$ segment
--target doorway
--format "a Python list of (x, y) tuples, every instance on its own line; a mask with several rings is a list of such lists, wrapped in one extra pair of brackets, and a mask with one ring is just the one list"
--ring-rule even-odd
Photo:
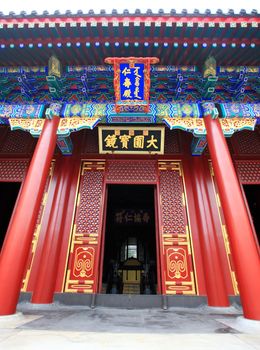
[(260, 244), (260, 185), (243, 185), (244, 190), (246, 197), (248, 205), (254, 226), (259, 246)]
[(12, 214), (18, 194), (20, 189), (21, 183), (19, 182), (0, 182), (0, 248), (1, 250), (5, 237), (6, 233)]
[(104, 249), (102, 288), (102, 293), (111, 294), (156, 294), (157, 288), (156, 232), (155, 215), (155, 187), (151, 185), (108, 185), (107, 192), (107, 206)]

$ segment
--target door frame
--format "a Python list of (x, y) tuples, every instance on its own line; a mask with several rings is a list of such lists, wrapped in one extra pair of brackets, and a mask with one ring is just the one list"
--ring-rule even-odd
[(159, 224), (159, 220), (158, 201), (159, 195), (158, 190), (159, 192), (158, 180), (156, 183), (152, 182), (142, 183), (134, 183), (129, 181), (114, 183), (110, 183), (109, 181), (105, 181), (104, 190), (105, 194), (104, 195), (103, 209), (102, 210), (103, 216), (101, 234), (101, 241), (100, 246), (99, 261), (98, 266), (99, 264), (98, 289), (97, 287), (98, 294), (102, 292), (103, 267), (104, 261), (105, 244), (106, 232), (107, 211), (108, 189), (108, 185), (130, 185), (145, 186), (149, 185), (153, 187), (154, 196), (153, 194), (154, 202), (153, 206), (154, 208), (154, 230), (155, 234), (156, 256), (156, 260), (157, 282), (157, 294), (161, 294), (162, 289), (161, 280), (161, 264), (160, 243), (160, 239), (159, 235), (160, 233)]

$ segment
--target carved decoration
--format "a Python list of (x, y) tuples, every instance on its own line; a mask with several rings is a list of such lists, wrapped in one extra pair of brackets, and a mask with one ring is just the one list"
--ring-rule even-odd
[(61, 114), (62, 117), (78, 117), (85, 118), (98, 117), (103, 118), (107, 115), (109, 110), (114, 112), (114, 104), (97, 103), (93, 103), (83, 104), (82, 103), (70, 104), (66, 103), (63, 107)]
[(57, 133), (59, 135), (65, 136), (69, 136), (71, 132), (75, 132), (80, 130), (83, 129), (93, 129), (98, 123), (101, 119), (99, 117), (85, 118), (78, 117), (75, 117), (71, 118), (64, 118), (60, 119), (59, 125)]
[[(81, 149), (81, 153), (82, 155), (91, 153), (94, 154), (98, 153), (98, 128), (94, 128), (93, 130), (84, 129), (86, 130), (82, 131), (84, 133), (82, 145)], [(71, 136), (73, 139), (73, 134)]]
[(99, 259), (97, 253), (100, 244), (101, 212), (103, 203), (102, 200), (102, 194), (104, 175), (104, 162), (100, 161), (85, 161), (82, 165), (80, 184), (75, 220), (72, 236), (67, 275), (65, 285), (65, 292), (77, 292), (94, 293), (97, 291), (96, 278), (97, 271), (94, 270), (98, 264), (97, 259)]
[(245, 130), (249, 130), (253, 131), (255, 127), (256, 123), (256, 119), (248, 118), (228, 118), (230, 119), (224, 118), (226, 119), (219, 119), (222, 129), (223, 132), (226, 137), (228, 136), (232, 136), (234, 133), (235, 132)]
[(191, 146), (192, 155), (201, 155), (207, 146), (207, 140), (206, 136), (201, 136), (203, 137), (193, 137), (192, 141)]
[(108, 161), (107, 164), (106, 181), (110, 183), (137, 183), (135, 184), (142, 183), (156, 183), (157, 179), (156, 172), (156, 165), (157, 167), (156, 161), (134, 160), (129, 161), (125, 160), (120, 161)]
[(188, 117), (184, 118), (176, 118), (164, 117), (163, 120), (166, 124), (171, 130), (176, 129), (178, 129), (190, 132), (195, 136), (197, 136), (197, 137), (206, 135), (206, 130), (204, 122), (205, 121), (201, 118), (192, 118)]
[(218, 117), (219, 113), (216, 107), (215, 108), (215, 104), (211, 102), (206, 102), (202, 104), (203, 114), (205, 116), (209, 115), (213, 118), (211, 119), (216, 119)]
[(40, 136), (42, 130), (44, 125), (45, 120), (43, 119), (9, 119), (9, 123), (11, 128), (11, 130), (16, 130), (18, 129), (30, 132), (33, 136), (37, 137)]
[(73, 145), (70, 136), (66, 137), (59, 136), (57, 139), (56, 143), (60, 150), (63, 155), (71, 155), (73, 150)]
[[(205, 125), (203, 119), (195, 118), (172, 118), (166, 117), (162, 119), (171, 130), (175, 129), (179, 129), (190, 132), (196, 137), (200, 139), (206, 141), (206, 130)], [(226, 137), (232, 136), (235, 132), (243, 130), (249, 130), (253, 131), (255, 127), (256, 123), (256, 119), (252, 118), (227, 118), (223, 119), (219, 119), (220, 124), (223, 132)], [(211, 112), (205, 112), (205, 116), (208, 113), (214, 113), (214, 107)], [(206, 144), (204, 141), (203, 149), (205, 149)]]
[(48, 74), (52, 76), (55, 76), (60, 78), (62, 74), (62, 68), (61, 63), (57, 57), (56, 56), (52, 56), (49, 58), (48, 65)]
[(171, 131), (169, 128), (165, 128), (165, 149), (164, 153), (167, 154), (177, 154), (181, 153), (180, 136), (180, 134), (178, 130)]
[(93, 277), (94, 269), (95, 249), (92, 247), (77, 247), (75, 251), (75, 258), (74, 262), (73, 271), (72, 272), (74, 276), (80, 278), (85, 278), (83, 277), (90, 278), (92, 275)]
[(151, 109), (153, 109), (158, 112), (156, 114), (158, 118), (197, 118), (202, 117), (202, 114), (199, 105), (195, 103), (161, 103), (157, 104), (151, 104)]
[(162, 246), (162, 265), (164, 269), (162, 281), (163, 293), (170, 294), (196, 294), (195, 280), (194, 276), (191, 249), (191, 240), (189, 230), (187, 217), (186, 200), (184, 186), (183, 171), (181, 161), (159, 161), (159, 189), (161, 206), (159, 211), (161, 220), (161, 229), (160, 238)]
[(20, 130), (12, 131), (11, 131), (9, 127), (4, 127), (2, 131), (3, 131), (3, 138), (1, 139), (0, 148), (0, 153), (3, 154), (13, 154), (11, 155), (17, 154), (22, 155), (20, 154), (26, 155), (31, 154), (33, 150), (36, 143), (36, 141), (30, 134)]
[(183, 248), (176, 247), (174, 248), (168, 248), (167, 251), (166, 259), (167, 263), (167, 270), (169, 278), (174, 279), (183, 279), (187, 278), (188, 272), (187, 259), (186, 250)]
[(45, 114), (47, 119), (51, 119), (55, 116), (60, 116), (61, 114), (62, 104), (60, 103), (53, 103), (46, 109)]
[(29, 164), (29, 160), (0, 160), (0, 181), (11, 182), (19, 182), (23, 181), (24, 178)]
[[(103, 204), (103, 182), (110, 183), (137, 183), (158, 183), (158, 165), (157, 161), (133, 160), (106, 160), (106, 174), (104, 161), (99, 161), (85, 161), (82, 166), (81, 177), (74, 225), (72, 235), (65, 288), (65, 292), (78, 292), (93, 293), (97, 292), (98, 256), (100, 241), (100, 232), (102, 224), (101, 217), (101, 212)], [(160, 215), (163, 229), (160, 235), (163, 272), (163, 286), (165, 294), (196, 294), (193, 268), (190, 234), (187, 222), (186, 201), (184, 191), (183, 173), (180, 161), (159, 161), (159, 188), (161, 199)]]
[[(149, 108), (149, 112), (141, 117), (150, 117), (145, 119), (145, 122), (155, 122), (156, 118), (161, 119), (167, 117), (172, 118), (176, 118), (189, 117), (198, 118), (203, 116), (200, 108), (199, 104), (195, 103), (150, 103)], [(117, 122), (123, 120), (121, 118), (116, 121), (115, 116), (120, 117), (121, 114), (117, 114), (115, 108), (115, 104), (111, 103), (90, 103), (84, 104), (80, 103), (74, 104), (70, 104), (66, 103), (63, 107), (61, 113), (62, 117), (85, 117), (89, 118), (94, 117), (99, 117), (102, 119), (106, 119), (108, 123)], [(125, 116), (128, 123), (129, 123), (134, 114), (124, 113), (121, 116)], [(131, 112), (137, 113), (139, 110), (135, 110)]]
[[(100, 120), (100, 118), (85, 118), (76, 117), (72, 118), (64, 118), (60, 119), (59, 126), (57, 131), (57, 135), (65, 137), (69, 136), (71, 132), (75, 132), (84, 129), (93, 129), (97, 124)], [(40, 136), (42, 130), (44, 125), (45, 119), (9, 119), (9, 123), (12, 131), (18, 129), (30, 132), (33, 136), (37, 137)]]
[(258, 103), (253, 103), (249, 104), (243, 103), (219, 103), (222, 115), (225, 118), (238, 118), (236, 117), (243, 118), (260, 118), (260, 104)]
[(206, 78), (210, 76), (216, 76), (216, 62), (215, 58), (211, 56), (205, 61), (203, 69), (203, 77)]
[(243, 160), (239, 161), (236, 161), (236, 164), (237, 172), (241, 182), (244, 184), (260, 184), (260, 160), (242, 161)]
[(0, 104), (0, 117), (3, 118), (25, 118), (23, 119), (30, 118), (34, 118), (32, 119), (38, 118), (42, 118), (43, 116), (44, 111), (45, 107), (44, 104)]
[(234, 134), (231, 139), (232, 145), (234, 149), (236, 154), (251, 155), (256, 155), (256, 154), (260, 155), (260, 137), (259, 130), (257, 127), (254, 132), (248, 131), (244, 131), (240, 133)]

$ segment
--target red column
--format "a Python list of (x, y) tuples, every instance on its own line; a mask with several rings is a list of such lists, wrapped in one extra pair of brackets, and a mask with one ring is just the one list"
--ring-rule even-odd
[(245, 318), (260, 320), (260, 257), (258, 252), (244, 201), (236, 174), (228, 148), (218, 119), (213, 120), (209, 115), (204, 118), (207, 131), (207, 136), (208, 144), (215, 176), (219, 191), (221, 202), (230, 240), (231, 250), (234, 261), (234, 265), (239, 287), (242, 306)]
[(203, 268), (205, 275), (205, 281), (207, 293), (208, 303), (209, 306), (217, 306), (222, 307), (229, 306), (229, 302), (222, 270), (218, 244), (213, 223), (212, 214), (209, 203), (208, 195), (205, 182), (205, 176), (203, 173), (203, 161), (202, 157), (194, 157), (192, 162), (193, 166), (192, 170), (193, 172), (192, 180), (193, 178), (193, 190), (197, 206), (196, 210), (200, 241), (203, 264)]
[(74, 166), (75, 162), (73, 157), (63, 157), (63, 159), (59, 161), (60, 171), (58, 182), (56, 187), (51, 210), (52, 214), (50, 217), (46, 234), (44, 238), (44, 243), (41, 255), (39, 266), (37, 273), (37, 278), (32, 298), (32, 303), (51, 303), (53, 300), (53, 296), (55, 288), (56, 279), (62, 240), (62, 235), (64, 232), (63, 228), (65, 223), (68, 207), (68, 201), (70, 193), (70, 185), (73, 178)]
[(13, 217), (9, 227), (2, 251), (0, 261), (0, 315), (7, 315), (15, 313), (20, 291), (21, 285), (29, 251), (31, 246), (32, 239), (44, 189), (56, 143), (56, 133), (59, 122), (58, 116), (51, 120), (46, 120), (40, 137), (37, 143), (23, 186), (22, 191), (19, 197)]

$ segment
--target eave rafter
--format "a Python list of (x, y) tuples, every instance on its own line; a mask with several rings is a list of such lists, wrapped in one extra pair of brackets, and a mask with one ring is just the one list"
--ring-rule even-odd
[(42, 26), (44, 24), (51, 25), (49, 26), (67, 24), (73, 27), (78, 24), (83, 27), (89, 24), (93, 26), (100, 24), (106, 26), (111, 23), (114, 27), (120, 25), (126, 26), (133, 25), (138, 26), (143, 22), (147, 28), (154, 22), (157, 27), (164, 23), (168, 26), (175, 24), (186, 24), (191, 27), (193, 24), (197, 24), (201, 25), (210, 23), (211, 27), (213, 23), (218, 24), (221, 28), (228, 24), (234, 26), (234, 23), (238, 24), (244, 27), (251, 24), (253, 26), (260, 22), (259, 16), (242, 17), (240, 16), (236, 17), (218, 16), (202, 16), (198, 17), (194, 16), (152, 16), (84, 16), (66, 17), (68, 16), (60, 17), (38, 17), (16, 18), (0, 18), (0, 24), (11, 28), (12, 25), (22, 28), (27, 25), (31, 27), (34, 25)]
[(220, 65), (255, 65), (258, 61), (257, 49), (260, 44), (258, 33), (260, 18), (256, 12), (249, 15), (243, 12), (239, 15), (230, 14), (189, 14), (185, 11), (181, 14), (172, 13), (168, 14), (146, 14), (138, 13), (126, 15), (124, 10), (124, 14), (95, 14), (91, 12), (87, 14), (43, 15), (39, 16), (34, 14), (28, 15), (24, 13), (20, 15), (0, 16), (0, 48), (2, 65), (32, 64), (41, 65), (48, 55), (56, 54), (66, 65), (85, 64), (103, 64), (105, 58), (113, 56), (140, 56), (144, 57), (153, 56), (159, 57), (161, 64), (201, 65), (209, 55), (215, 55)]
[[(60, 114), (65, 132), (59, 134), (58, 144), (63, 153), (71, 152), (72, 144), (69, 138), (70, 132), (85, 127), (89, 122), (93, 126), (100, 121), (108, 123), (136, 122), (139, 117), (133, 114), (117, 115), (113, 109), (114, 103), (112, 78), (114, 70), (110, 67), (102, 68), (106, 57), (154, 56), (159, 58), (161, 66), (151, 69), (152, 88), (150, 96), (151, 111), (141, 118), (139, 123), (166, 123), (171, 129), (178, 128), (194, 133), (192, 145), (193, 154), (201, 154), (207, 143), (203, 123), (201, 107), (204, 102), (215, 103), (224, 119), (220, 119), (226, 136), (230, 136), (233, 132), (247, 128), (252, 130), (259, 115), (259, 53), (260, 38), (258, 34), (260, 22), (260, 17), (255, 9), (249, 16), (243, 9), (238, 16), (231, 9), (227, 15), (220, 11), (212, 15), (208, 9), (204, 15), (197, 12), (190, 14), (184, 9), (180, 15), (173, 10), (167, 15), (161, 10), (155, 15), (150, 10), (144, 15), (139, 9), (132, 15), (126, 10), (120, 15), (114, 9), (111, 14), (101, 13), (96, 15), (92, 10), (87, 14), (82, 13), (72, 14), (68, 11), (63, 15), (56, 12), (53, 16), (46, 13), (42, 15), (22, 13), (18, 15), (11, 14), (6, 16), (0, 14), (0, 41), (1, 65), (6, 66), (0, 69), (0, 101), (11, 108), (17, 107), (12, 123), (19, 127), (19, 108), (30, 111), (38, 105), (43, 114), (38, 120), (39, 126), (43, 116), (51, 117), (50, 105), (61, 105)], [(63, 75), (56, 77), (49, 74), (46, 64), (50, 56), (57, 56), (64, 68)], [(199, 69), (207, 59), (215, 56), (219, 65), (211, 75), (206, 75)], [(238, 105), (243, 107), (238, 120), (228, 115), (229, 109), (224, 102), (235, 102), (233, 107), (237, 114)], [(191, 116), (186, 113), (194, 108), (200, 112)], [(73, 110), (84, 111), (83, 115), (69, 113)], [(29, 67), (13, 67), (19, 65), (35, 65), (31, 71)], [(183, 108), (184, 115), (173, 112)], [(202, 128), (194, 127), (197, 122)], [(100, 111), (93, 114), (97, 107)], [(33, 120), (33, 124), (37, 125), (37, 120)]]

